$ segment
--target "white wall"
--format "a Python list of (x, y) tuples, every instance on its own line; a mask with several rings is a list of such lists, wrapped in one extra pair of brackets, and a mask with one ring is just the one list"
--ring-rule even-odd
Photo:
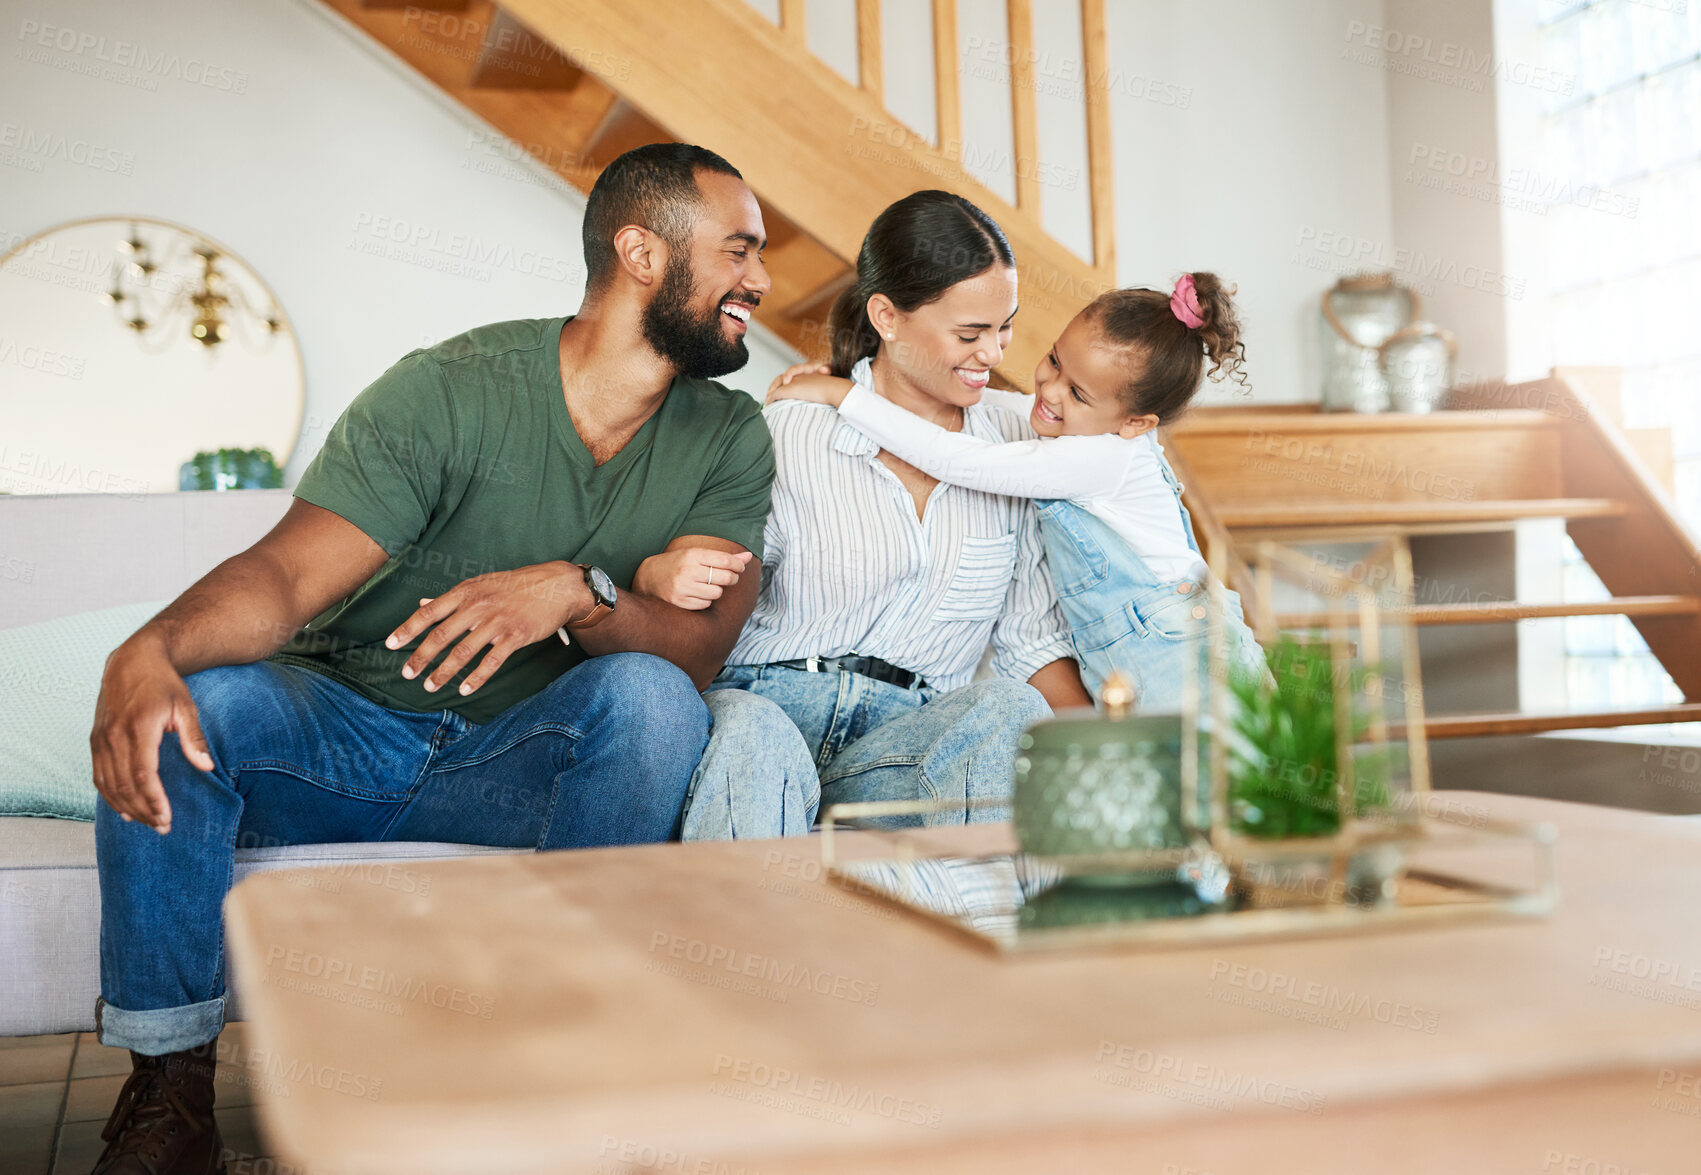
[[(1526, 280), (1525, 296), (1507, 304), (1507, 378), (1518, 382), (1545, 377), (1556, 362), (1550, 302), (1548, 217), (1510, 208), (1502, 212), (1502, 234), (1507, 265)], [(1510, 186), (1515, 197), (1528, 188), (1542, 195), (1554, 172), (1548, 158), (1544, 112), (1546, 93), (1536, 86), (1516, 84), (1509, 71), (1496, 82), (1497, 130), (1501, 146), (1501, 167), (1507, 175), (1533, 178)], [(1497, 54), (1516, 62), (1541, 61), (1540, 20), (1555, 15), (1542, 0), (1494, 0), (1494, 35)], [(1583, 183), (1580, 178), (1566, 176), (1574, 185)]]
[(1457, 379), (1467, 384), (1506, 376), (1508, 307), (1534, 297), (1526, 273), (1507, 263), (1502, 218), (1541, 219), (1506, 181), (1521, 172), (1508, 164), (1497, 124), (1497, 88), (1492, 65), (1497, 56), (1492, 6), (1482, 0), (1386, 0), (1386, 19), (1379, 33), (1361, 37), (1363, 50), (1402, 67), (1388, 70), (1394, 237), (1406, 261), (1395, 272), (1423, 297), (1423, 317), (1455, 332), (1459, 345)]
[[(1197, 0), (1184, 6), (1156, 0), (1111, 0), (1107, 13), (1116, 181), (1118, 278), (1122, 283), (1164, 287), (1183, 271), (1213, 270), (1239, 286), (1254, 399), (1266, 402), (1314, 401), (1319, 397), (1319, 301), (1341, 272), (1369, 267), (1392, 246), (1387, 101), (1383, 72), (1352, 59), (1347, 51), (1354, 28), (1381, 21), (1381, 0)], [(1208, 401), (1231, 398), (1221, 390), (1207, 393)]]
[[(1115, 174), (1117, 273), (1120, 284), (1166, 288), (1183, 271), (1214, 270), (1239, 286), (1254, 400), (1291, 403), (1318, 399), (1318, 301), (1340, 273), (1376, 266), (1396, 250), (1390, 184), (1388, 91), (1384, 70), (1356, 59), (1348, 50), (1358, 28), (1382, 24), (1383, 0), (1198, 0), (1182, 6), (1155, 0), (1111, 0), (1107, 5), (1107, 57)], [(1049, 233), (1084, 257), (1092, 252), (1078, 6), (1068, 0), (1035, 4), (1035, 98), (1039, 160), (1012, 160), (1007, 24), (1004, 0), (966, 0), (958, 6), (964, 166), (1001, 196), (1014, 198), (1013, 166), (1033, 167), (1039, 183), (1042, 220)], [(890, 12), (885, 17), (886, 74), (932, 73), (931, 41), (910, 31), (898, 39)], [(1233, 397), (1208, 385), (1208, 401)], [(932, 138), (930, 120), (913, 128)]]
[[(146, 214), (182, 222), (226, 243), (269, 281), (297, 328), (306, 366), (306, 426), (287, 471), (292, 482), (350, 398), (407, 350), (489, 321), (570, 313), (582, 298), (581, 197), (525, 158), (509, 159), (490, 129), (313, 0), (178, 0), (159, 6), (108, 0), (0, 0), (0, 135), (27, 132), (102, 148), (97, 157), (127, 161), (116, 172), (51, 156), (20, 166), (0, 156), (0, 233), (8, 244), (75, 217), (109, 213)], [(760, 392), (794, 352), (758, 327), (751, 335), (753, 362), (726, 382)], [(162, 64), (150, 70), (112, 65), (121, 41), (137, 45)]]

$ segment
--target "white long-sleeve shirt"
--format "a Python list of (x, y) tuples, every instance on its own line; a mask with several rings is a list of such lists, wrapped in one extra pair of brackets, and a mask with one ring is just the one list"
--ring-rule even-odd
[[(1051, 498), (1071, 500), (1108, 524), (1161, 579), (1181, 580), (1191, 575), (1200, 558), (1190, 546), (1175, 496), (1160, 466), (1162, 449), (1151, 432), (1130, 441), (1114, 434), (998, 441), (968, 431), (952, 432), (908, 412), (878, 394), (868, 383), (856, 381), (838, 409), (843, 420), (901, 459), (942, 482), (988, 493), (1025, 498)], [(1024, 395), (988, 390), (982, 403), (1027, 413), (1033, 401)]]

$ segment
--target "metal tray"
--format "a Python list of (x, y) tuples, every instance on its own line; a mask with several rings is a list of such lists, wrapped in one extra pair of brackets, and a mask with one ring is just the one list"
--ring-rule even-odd
[[(890, 902), (948, 927), (1001, 954), (1103, 948), (1178, 948), (1239, 941), (1380, 932), (1494, 917), (1540, 917), (1557, 905), (1552, 826), (1481, 819), (1466, 823), (1422, 815), (1394, 827), (1364, 829), (1320, 842), (1253, 842), (1241, 839), (1214, 852), (1203, 839), (1192, 849), (1067, 858), (1008, 852), (979, 855), (940, 855), (920, 843), (926, 828), (867, 827), (866, 821), (964, 812), (964, 805), (906, 801), (835, 805), (826, 812), (820, 837), (823, 872), (846, 889)], [(1177, 868), (1217, 860), (1234, 883), (1223, 905), (1209, 906), (1190, 885), (1175, 881)], [(1378, 853), (1386, 880), (1375, 901), (1354, 901), (1353, 862)], [(834, 833), (847, 828), (866, 830), (849, 845)]]

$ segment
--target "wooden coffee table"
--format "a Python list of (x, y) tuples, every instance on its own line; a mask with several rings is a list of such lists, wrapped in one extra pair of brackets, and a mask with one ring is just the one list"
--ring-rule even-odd
[[(1555, 916), (1358, 937), (1171, 950), (1000, 959), (953, 932), (823, 880), (813, 840), (670, 845), (260, 875), (238, 885), (226, 906), (234, 970), (246, 1011), (262, 1122), (279, 1153), (303, 1169), (344, 1175), (575, 1172), (1127, 1171), (1206, 1175), (1431, 1172), (1691, 1172), (1701, 1153), (1701, 821), (1513, 797), (1441, 792), (1464, 811), (1556, 824), (1562, 904)], [(1009, 830), (995, 826), (926, 833), (941, 848), (978, 851), (1007, 846)]]

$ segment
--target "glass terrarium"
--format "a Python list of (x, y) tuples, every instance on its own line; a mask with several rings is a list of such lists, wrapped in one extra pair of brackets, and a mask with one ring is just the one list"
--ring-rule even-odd
[[(1257, 584), (1255, 625), (1264, 636), (1270, 676), (1262, 681), (1223, 671), (1214, 633), (1209, 689), (1201, 718), (1213, 731), (1208, 772), (1212, 811), (1207, 830), (1216, 851), (1240, 863), (1235, 880), (1246, 898), (1258, 904), (1303, 904), (1317, 900), (1390, 901), (1396, 896), (1407, 855), (1402, 846), (1418, 834), (1430, 780), (1416, 630), (1412, 622), (1413, 580), (1409, 547), (1399, 538), (1342, 550), (1338, 544), (1307, 550), (1266, 541), (1246, 551)], [(1279, 854), (1252, 852), (1253, 846), (1279, 847)]]

